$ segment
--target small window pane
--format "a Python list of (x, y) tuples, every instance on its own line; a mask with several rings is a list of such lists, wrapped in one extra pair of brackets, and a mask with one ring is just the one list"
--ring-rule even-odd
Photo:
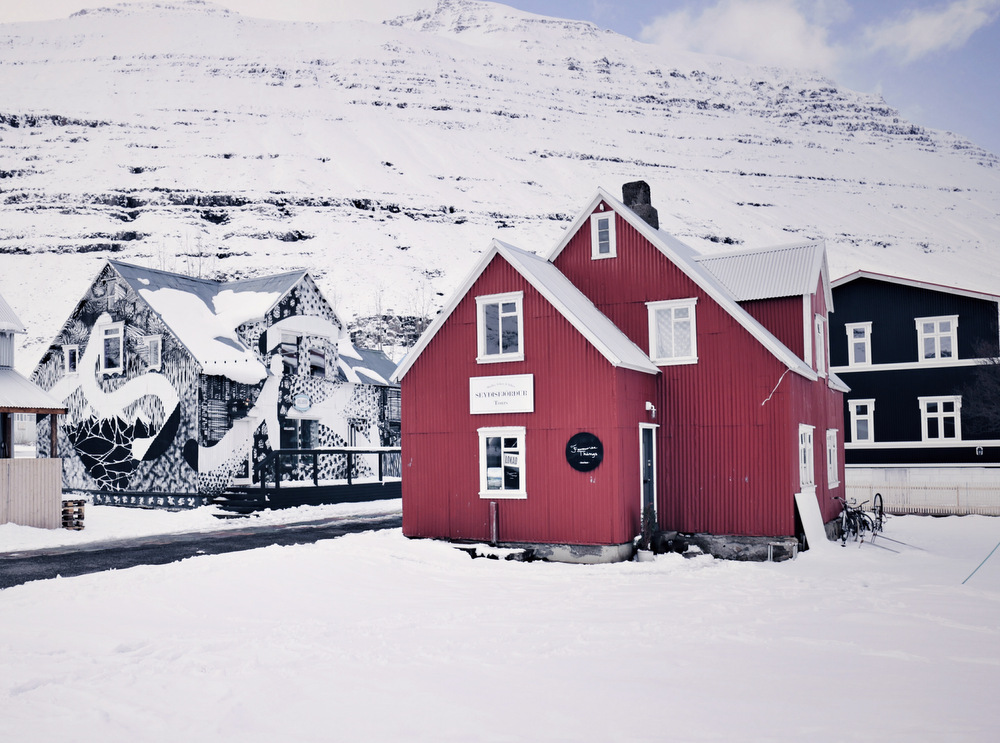
[(484, 316), (485, 354), (496, 354), (500, 353), (500, 332), (499, 305), (495, 304), (489, 304), (484, 306)]
[(519, 349), (518, 328), (518, 318), (516, 314), (513, 315), (506, 315), (502, 318), (503, 338), (503, 344), (502, 353), (517, 353)]
[(869, 425), (867, 420), (863, 419), (859, 419), (856, 424), (857, 430), (857, 437), (859, 441), (865, 441), (869, 440)]
[(950, 336), (944, 336), (940, 338), (940, 356), (943, 358), (948, 358), (952, 357), (952, 340)]
[(935, 439), (940, 438), (939, 427), (939, 419), (935, 417), (933, 418), (928, 418), (927, 423), (928, 438)]

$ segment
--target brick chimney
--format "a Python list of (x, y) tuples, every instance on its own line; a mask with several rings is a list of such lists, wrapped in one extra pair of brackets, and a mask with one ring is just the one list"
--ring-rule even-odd
[(650, 186), (645, 182), (640, 180), (624, 184), (622, 190), (624, 204), (655, 229), (659, 229), (658, 215), (657, 211), (651, 204)]

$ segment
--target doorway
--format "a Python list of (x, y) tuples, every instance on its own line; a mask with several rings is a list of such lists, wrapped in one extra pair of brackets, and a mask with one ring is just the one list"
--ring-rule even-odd
[(656, 450), (655, 441), (657, 425), (653, 424), (640, 424), (640, 474), (641, 478), (640, 527), (641, 532), (643, 515), (651, 508), (653, 517), (656, 518), (656, 496), (657, 492), (656, 473)]

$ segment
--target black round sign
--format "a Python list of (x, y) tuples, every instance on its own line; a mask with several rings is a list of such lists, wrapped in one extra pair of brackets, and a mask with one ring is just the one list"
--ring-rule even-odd
[(603, 446), (600, 440), (593, 434), (586, 432), (576, 434), (570, 438), (566, 446), (566, 458), (571, 467), (579, 471), (584, 472), (592, 470), (599, 466), (603, 458)]

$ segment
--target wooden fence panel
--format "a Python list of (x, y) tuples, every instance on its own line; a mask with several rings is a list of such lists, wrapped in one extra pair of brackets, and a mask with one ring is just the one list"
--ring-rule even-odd
[(62, 521), (62, 459), (29, 459), (0, 459), (0, 523), (10, 522), (22, 525), (43, 528), (60, 528)]
[(876, 493), (881, 493), (886, 511), (893, 514), (956, 515), (970, 515), (974, 514), (1000, 516), (1000, 469), (981, 468), (847, 468), (846, 496), (860, 503), (868, 500), (869, 509)]

